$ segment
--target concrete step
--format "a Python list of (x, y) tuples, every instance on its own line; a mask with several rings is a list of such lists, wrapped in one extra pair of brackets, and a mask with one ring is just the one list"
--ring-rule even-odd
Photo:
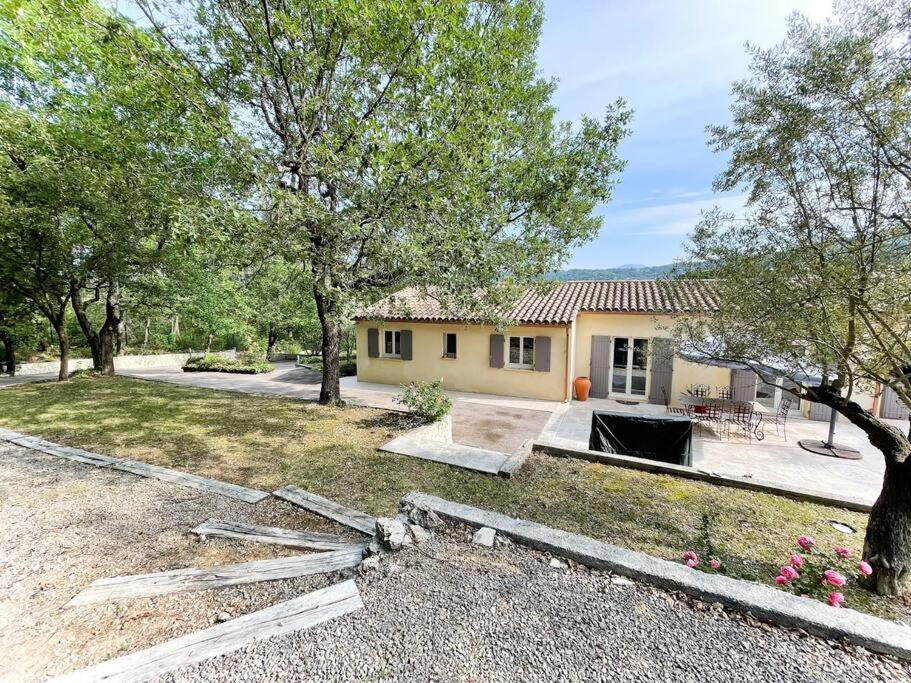
[(420, 458), (480, 472), (497, 475), (510, 458), (510, 454), (454, 443), (437, 442), (426, 440), (415, 439), (407, 436), (403, 436), (392, 440), (379, 449), (383, 451)]

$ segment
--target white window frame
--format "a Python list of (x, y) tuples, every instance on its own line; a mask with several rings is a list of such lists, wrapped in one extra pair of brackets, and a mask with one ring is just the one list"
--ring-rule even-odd
[[(535, 336), (519, 335), (510, 335), (506, 337), (506, 366), (510, 368), (530, 370), (534, 370), (534, 354), (536, 353)], [(519, 339), (520, 363), (512, 363), (510, 360), (511, 339)], [(532, 346), (532, 361), (529, 363), (525, 363), (524, 344), (525, 340), (531, 340)]]
[[(610, 352), (610, 364), (608, 382), (611, 396), (617, 396), (640, 401), (649, 398), (652, 363), (651, 355), (653, 346), (653, 339), (649, 337), (623, 336), (611, 337)], [(646, 379), (644, 394), (631, 393), (632, 383), (632, 367), (634, 354), (633, 347), (636, 340), (644, 340), (647, 344), (646, 350), (645, 379)], [(626, 367), (620, 368), (626, 372), (625, 391), (621, 393), (613, 390), (614, 380), (614, 359), (615, 347), (617, 339), (622, 339), (629, 342)]]
[[(382, 348), (383, 352), (383, 357), (401, 359), (401, 329), (385, 329), (383, 335), (383, 344)], [(387, 352), (386, 347), (387, 335), (392, 335), (392, 352)]]
[[(458, 356), (458, 337), (456, 332), (443, 332), (442, 349), (442, 357), (445, 359), (456, 359)], [(448, 350), (448, 339), (450, 335), (455, 338), (456, 351), (451, 356)]]

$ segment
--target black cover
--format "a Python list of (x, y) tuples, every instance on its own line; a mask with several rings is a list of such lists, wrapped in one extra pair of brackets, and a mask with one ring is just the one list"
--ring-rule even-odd
[(625, 455), (680, 465), (691, 465), (692, 420), (685, 416), (636, 414), (593, 410), (589, 449), (601, 452)]

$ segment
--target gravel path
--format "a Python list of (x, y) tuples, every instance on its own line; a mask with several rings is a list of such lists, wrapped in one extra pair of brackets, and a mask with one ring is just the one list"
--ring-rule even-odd
[(0, 681), (37, 681), (207, 627), (221, 618), (248, 613), (337, 581), (339, 577), (309, 577), (148, 599), (136, 599), (64, 610), (60, 607), (89, 583), (100, 578), (192, 566), (207, 566), (296, 554), (294, 549), (211, 538), (202, 543), (187, 531), (209, 517), (343, 534), (340, 528), (271, 497), (255, 505), (154, 480), (67, 461), (0, 441), (0, 654)]
[(315, 629), (276, 639), (180, 671), (163, 679), (169, 683), (240, 680), (251, 681), (740, 681), (758, 682), (908, 681), (911, 669), (893, 660), (807, 636), (801, 632), (764, 625), (655, 588), (623, 580), (612, 584), (609, 575), (581, 567), (554, 569), (547, 555), (511, 545), (485, 550), (469, 545), (467, 531), (458, 530), (383, 561), (383, 567), (358, 579), (366, 609)]
[[(908, 681), (911, 667), (898, 661), (751, 620), (684, 597), (580, 567), (553, 568), (547, 555), (509, 544), (490, 550), (469, 545), (470, 532), (456, 527), (419, 546), (382, 559), (379, 569), (363, 573), (358, 579), (366, 609), (316, 628), (265, 642), (167, 675), (161, 682), (234, 681), (695, 681)], [(0, 653), (0, 681), (38, 680), (135, 650), (208, 626), (222, 618), (247, 613), (339, 580), (339, 576), (313, 577), (65, 610), (59, 607), (93, 579), (120, 574), (249, 560), (289, 553), (288, 549), (212, 539), (201, 543), (186, 532), (208, 516), (338, 533), (339, 528), (273, 499), (251, 505), (157, 481), (69, 462), (0, 442)]]

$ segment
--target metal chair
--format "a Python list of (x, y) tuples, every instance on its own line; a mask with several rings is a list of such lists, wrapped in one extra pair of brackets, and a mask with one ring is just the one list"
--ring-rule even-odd
[(776, 430), (776, 435), (779, 435), (779, 426), (781, 426), (782, 433), (785, 440), (787, 442), (786, 428), (786, 424), (790, 409), (793, 403), (793, 399), (787, 399), (781, 398), (777, 411), (773, 420)]
[(691, 395), (698, 398), (707, 398), (710, 396), (711, 390), (709, 386), (705, 384), (694, 384), (687, 387), (687, 392)]
[(726, 386), (720, 386), (716, 388), (716, 394), (719, 399), (726, 400), (730, 400), (732, 397), (732, 392), (730, 387)]

